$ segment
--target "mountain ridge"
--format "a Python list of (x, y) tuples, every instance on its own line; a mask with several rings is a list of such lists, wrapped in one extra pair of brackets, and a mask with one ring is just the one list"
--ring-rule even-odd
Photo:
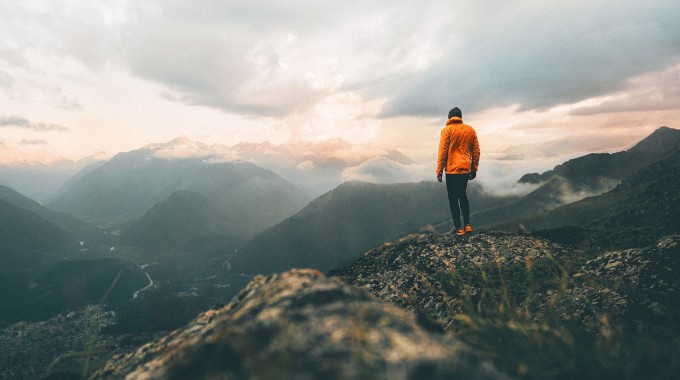
[[(48, 205), (56, 210), (69, 212), (81, 218), (101, 223), (121, 223), (130, 222), (144, 215), (153, 205), (166, 199), (175, 191), (182, 190), (199, 192), (213, 201), (217, 202), (216, 207), (236, 209), (243, 214), (253, 210), (251, 219), (259, 218), (257, 222), (272, 225), (301, 208), (306, 202), (306, 196), (292, 184), (268, 170), (245, 162), (213, 162), (209, 157), (176, 159), (155, 158), (153, 149), (145, 148), (119, 154), (103, 165), (85, 175), (67, 191), (51, 201)], [(278, 200), (275, 204), (270, 198), (274, 197)], [(255, 223), (250, 219), (242, 223)], [(255, 225), (256, 230), (264, 227)]]
[[(317, 198), (297, 213), (275, 226), (259, 234), (238, 249), (229, 261), (234, 271), (249, 273), (271, 273), (301, 266), (312, 267), (325, 271), (348, 264), (366, 250), (407, 233), (428, 229), (434, 230), (433, 225), (450, 218), (445, 185), (431, 181), (396, 184), (377, 184), (354, 181), (345, 183)], [(478, 207), (490, 206), (503, 200), (498, 198), (486, 196), (480, 187), (471, 184), (469, 194), (475, 194)]]
[(544, 182), (557, 175), (561, 176), (569, 180), (576, 189), (587, 188), (588, 184), (584, 181), (597, 177), (605, 177), (619, 180), (653, 163), (678, 150), (680, 146), (680, 130), (667, 127), (661, 127), (626, 151), (612, 153), (593, 153), (569, 160), (544, 173), (528, 173), (518, 180), (519, 183), (537, 183)]

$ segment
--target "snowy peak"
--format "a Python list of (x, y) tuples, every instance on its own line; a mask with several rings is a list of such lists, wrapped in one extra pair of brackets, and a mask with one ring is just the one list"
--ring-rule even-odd
[(210, 157), (219, 159), (222, 162), (238, 160), (238, 156), (226, 146), (217, 144), (210, 145), (194, 141), (185, 136), (181, 136), (165, 143), (156, 143), (147, 145), (143, 148), (150, 151), (152, 156), (157, 158), (172, 159), (182, 159), (196, 157)]

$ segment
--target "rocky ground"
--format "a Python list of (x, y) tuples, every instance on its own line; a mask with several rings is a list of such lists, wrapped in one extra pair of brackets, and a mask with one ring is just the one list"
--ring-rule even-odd
[(200, 378), (239, 379), (399, 379), (506, 378), (487, 362), (481, 361), (452, 336), (429, 331), (419, 325), (413, 315), (393, 305), (379, 301), (365, 291), (347, 285), (336, 279), (328, 278), (313, 270), (294, 270), (269, 277), (258, 276), (226, 306), (203, 313), (184, 328), (140, 348), (134, 353), (114, 357), (92, 377), (106, 379), (132, 378), (175, 379)]
[(529, 378), (607, 377), (612, 378), (674, 378), (680, 369), (680, 235), (666, 236), (650, 247), (615, 251), (601, 251), (591, 248), (561, 246), (542, 239), (499, 233), (487, 233), (462, 237), (425, 234), (410, 235), (372, 250), (347, 268), (333, 274), (353, 285), (367, 290), (377, 297), (413, 311), (423, 320), (434, 323), (470, 345), (480, 356), (491, 358), (496, 366), (512, 375)]
[[(522, 270), (526, 268), (526, 263), (543, 259), (551, 260), (569, 254), (566, 248), (545, 240), (502, 233), (489, 233), (469, 235), (461, 238), (446, 234), (418, 234), (410, 235), (367, 252), (362, 257), (347, 268), (333, 273), (354, 286), (366, 289), (376, 296), (406, 309), (415, 311), (437, 323), (447, 330), (452, 330), (455, 316), (462, 311), (470, 299), (477, 300), (482, 296), (483, 289), (477, 280), (460, 284), (452, 284), (458, 280), (451, 275), (464, 272), (476, 277), (491, 276), (497, 267), (519, 266)], [(461, 289), (457, 292), (450, 291), (455, 285), (460, 285)]]

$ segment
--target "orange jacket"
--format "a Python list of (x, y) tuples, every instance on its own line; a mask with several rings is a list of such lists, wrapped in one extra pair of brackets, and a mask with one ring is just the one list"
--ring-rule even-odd
[(438, 152), (437, 167), (436, 172), (439, 176), (445, 168), (446, 174), (467, 174), (473, 171), (477, 172), (480, 156), (480, 149), (475, 130), (471, 126), (464, 124), (462, 119), (454, 116), (447, 121), (445, 128), (442, 129)]

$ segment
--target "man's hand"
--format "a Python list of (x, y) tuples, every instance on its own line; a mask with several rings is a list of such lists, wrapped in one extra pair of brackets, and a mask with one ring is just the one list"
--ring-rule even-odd
[(437, 178), (438, 182), (442, 182), (442, 175), (440, 172), (438, 175), (437, 173)]
[(471, 171), (468, 176), (469, 180), (474, 180), (476, 177), (476, 171)]

